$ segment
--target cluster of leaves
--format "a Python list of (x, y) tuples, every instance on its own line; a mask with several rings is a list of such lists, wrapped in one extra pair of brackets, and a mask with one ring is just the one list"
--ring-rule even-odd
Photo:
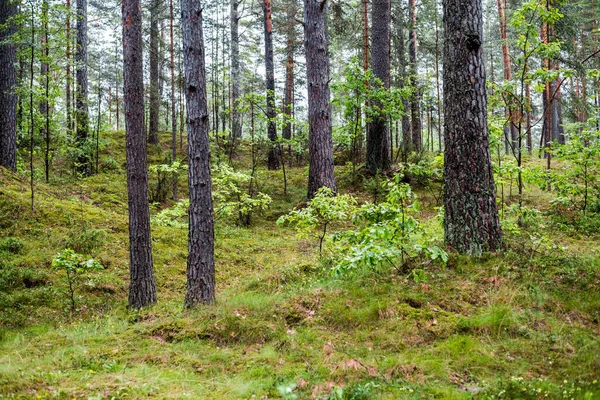
[(173, 207), (167, 208), (162, 210), (154, 216), (152, 218), (152, 223), (153, 223), (159, 226), (167, 227), (186, 228), (187, 226), (187, 218), (189, 206), (189, 199), (183, 199), (175, 204)]
[(222, 164), (216, 167), (217, 174), (213, 170), (213, 199), (215, 203), (215, 214), (218, 216), (234, 216), (239, 217), (240, 221), (245, 220), (255, 212), (266, 211), (272, 203), (271, 197), (264, 193), (254, 190), (253, 180), (253, 176), (244, 172), (236, 171), (227, 164)]
[(171, 184), (173, 181), (177, 181), (179, 174), (188, 169), (188, 165), (180, 161), (176, 161), (169, 164), (163, 164), (151, 165), (149, 168), (149, 186), (150, 202), (163, 202), (168, 198), (171, 188)]
[(567, 166), (562, 174), (553, 174), (551, 185), (558, 195), (553, 203), (577, 208), (583, 212), (589, 211), (600, 212), (600, 170), (600, 131), (586, 129), (579, 132), (575, 131), (569, 137), (565, 144), (557, 147), (554, 155), (560, 160), (566, 162)]
[(294, 225), (300, 237), (310, 237), (316, 230), (319, 240), (319, 249), (321, 254), (324, 240), (327, 234), (327, 230), (332, 224), (339, 223), (343, 224), (347, 222), (355, 211), (357, 203), (356, 199), (352, 196), (347, 194), (342, 195), (336, 194), (330, 189), (326, 187), (322, 187), (304, 208), (296, 209), (278, 219), (277, 225), (289, 224)]
[(278, 220), (278, 224), (288, 223), (294, 225), (301, 236), (309, 236), (317, 231), (320, 253), (329, 226), (335, 223), (342, 226), (351, 225), (351, 229), (338, 231), (333, 236), (333, 258), (335, 262), (334, 274), (341, 275), (361, 267), (375, 268), (387, 264), (397, 268), (403, 268), (412, 260), (421, 257), (444, 264), (448, 261), (448, 255), (444, 250), (434, 244), (436, 240), (429, 237), (415, 215), (419, 209), (417, 197), (408, 184), (401, 182), (403, 175), (397, 175), (394, 179), (381, 182), (385, 196), (384, 202), (376, 203), (368, 203), (358, 206), (357, 200), (351, 195), (336, 195), (328, 188), (321, 188), (315, 197), (304, 208), (293, 210), (290, 214), (283, 216)]
[[(75, 293), (77, 286), (83, 284), (83, 280), (89, 273), (103, 269), (103, 266), (93, 258), (87, 259), (82, 255), (70, 249), (66, 249), (61, 252), (59, 252), (52, 262), (52, 268), (56, 271), (65, 271), (65, 282), (67, 285), (67, 289), (66, 293), (69, 298), (71, 311), (76, 311)], [(89, 280), (85, 283), (89, 285), (93, 285), (93, 281)]]
[[(215, 205), (215, 216), (235, 216), (244, 220), (254, 212), (267, 210), (272, 202), (271, 197), (261, 192), (254, 191), (251, 186), (249, 191), (246, 186), (251, 184), (252, 176), (243, 172), (236, 171), (226, 164), (220, 164), (212, 171), (213, 193), (213, 198)], [(176, 203), (173, 207), (164, 209), (157, 214), (152, 218), (152, 222), (160, 226), (183, 228), (187, 227), (187, 219), (189, 206), (190, 204), (189, 199), (184, 199)]]
[(334, 141), (339, 145), (350, 146), (362, 132), (361, 125), (361, 112), (365, 113), (367, 121), (374, 116), (385, 117), (397, 120), (401, 117), (404, 111), (403, 100), (411, 96), (411, 91), (408, 85), (405, 89), (393, 88), (385, 88), (380, 79), (375, 77), (371, 69), (365, 71), (358, 58), (354, 57), (344, 70), (344, 76), (340, 83), (331, 85), (334, 96), (333, 104), (341, 109), (344, 120), (344, 124), (338, 129), (334, 129)]
[(394, 179), (383, 183), (386, 187), (387, 194), (384, 201), (378, 204), (368, 203), (361, 206), (353, 212), (352, 221), (355, 229), (349, 230), (336, 234), (334, 238), (339, 257), (334, 273), (342, 274), (361, 266), (373, 268), (386, 263), (396, 268), (404, 268), (410, 261), (423, 256), (431, 260), (445, 264), (448, 260), (448, 255), (444, 250), (434, 244), (435, 239), (428, 238), (421, 224), (414, 216), (419, 210), (419, 205), (417, 197), (408, 184), (401, 182), (402, 175), (397, 175)]

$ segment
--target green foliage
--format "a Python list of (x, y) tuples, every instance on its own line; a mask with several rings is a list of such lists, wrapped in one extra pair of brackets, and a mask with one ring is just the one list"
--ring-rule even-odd
[[(57, 254), (57, 255), (52, 261), (52, 268), (56, 271), (64, 271), (65, 275), (65, 279), (64, 280), (67, 285), (67, 295), (70, 301), (70, 307), (72, 312), (76, 311), (75, 291), (76, 291), (78, 285), (82, 284), (82, 280), (91, 272), (102, 270), (103, 266), (97, 261), (91, 258), (86, 260), (83, 255), (77, 253), (70, 249), (66, 249)], [(88, 279), (86, 283), (88, 285), (94, 285), (93, 281)]]
[(317, 231), (319, 236), (319, 248), (321, 254), (323, 243), (326, 236), (328, 227), (335, 223), (343, 223), (349, 220), (357, 204), (356, 199), (350, 195), (344, 194), (345, 195), (334, 194), (330, 188), (322, 187), (317, 192), (314, 198), (309, 201), (306, 207), (294, 210), (287, 215), (280, 217), (277, 221), (277, 225), (289, 224), (294, 225), (300, 237), (307, 237)]
[(555, 154), (558, 159), (565, 162), (565, 168), (561, 175), (553, 174), (554, 178), (550, 183), (552, 188), (558, 194), (553, 203), (577, 208), (584, 213), (587, 211), (600, 212), (600, 132), (587, 128), (580, 131), (576, 129), (570, 134), (565, 144), (556, 146)]
[(106, 241), (108, 237), (107, 231), (103, 229), (96, 229), (89, 226), (89, 223), (86, 222), (81, 229), (74, 229), (67, 238), (65, 247), (73, 249), (77, 252), (85, 254), (92, 254), (102, 246)]
[(173, 182), (177, 182), (178, 176), (184, 171), (188, 170), (188, 165), (180, 161), (176, 161), (169, 164), (165, 164), (151, 165), (149, 168), (149, 198), (151, 203), (162, 203), (168, 198), (171, 191)]
[(8, 237), (0, 241), (0, 254), (2, 251), (14, 254), (19, 254), (23, 250), (24, 246), (20, 240), (18, 239), (20, 238), (12, 237)]
[(178, 202), (172, 207), (161, 210), (159, 213), (152, 217), (151, 221), (156, 224), (160, 226), (167, 227), (186, 228), (188, 225), (188, 220), (187, 220), (189, 205), (190, 204), (189, 199), (183, 199)]
[(336, 250), (338, 261), (334, 271), (336, 275), (345, 274), (360, 267), (376, 268), (383, 264), (387, 264), (404, 269), (409, 261), (421, 256), (425, 256), (432, 261), (437, 261), (444, 265), (449, 260), (446, 252), (434, 244), (436, 240), (427, 234), (415, 216), (419, 209), (417, 197), (408, 184), (401, 183), (402, 175), (397, 175), (394, 180), (382, 183), (386, 186), (387, 195), (385, 201), (378, 204), (367, 203), (360, 207), (353, 215), (352, 221), (356, 228), (339, 233), (335, 236)]
[(254, 185), (254, 179), (252, 175), (237, 171), (225, 164), (220, 164), (213, 170), (213, 199), (215, 203), (215, 216), (236, 216), (241, 225), (250, 225), (247, 222), (251, 220), (251, 216), (255, 213), (267, 210), (272, 202), (271, 196), (255, 190)]

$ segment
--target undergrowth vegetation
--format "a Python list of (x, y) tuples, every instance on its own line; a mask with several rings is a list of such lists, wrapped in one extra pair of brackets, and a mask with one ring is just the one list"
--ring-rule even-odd
[[(441, 158), (428, 155), (401, 164), (394, 176), (361, 177), (362, 171), (351, 165), (335, 167), (340, 183), (339, 196), (324, 190), (307, 204), (305, 166), (286, 168), (287, 191), (283, 189), (282, 172), (250, 167), (246, 149), (236, 152), (231, 166), (215, 168), (217, 304), (193, 310), (183, 309), (187, 247), (186, 190), (183, 177), (179, 179), (179, 202), (171, 201), (168, 192), (153, 205), (152, 231), (159, 302), (155, 307), (135, 312), (126, 310), (128, 267), (126, 187), (121, 165), (123, 132), (109, 133), (101, 162), (103, 173), (83, 180), (58, 179), (48, 185), (38, 184), (36, 212), (30, 211), (28, 185), (20, 176), (0, 170), (0, 398), (114, 399), (129, 398), (281, 398), (285, 399), (464, 398), (493, 399), (600, 398), (600, 222), (596, 167), (593, 163), (573, 165), (568, 148), (557, 150), (554, 174), (539, 173), (541, 160), (525, 159), (525, 196), (521, 207), (510, 185), (515, 173), (506, 159), (497, 182), (506, 186), (502, 200), (503, 250), (477, 258), (458, 255), (444, 248), (441, 220)], [(162, 165), (167, 150), (153, 149), (152, 165)], [(175, 173), (170, 167), (163, 172), (169, 190)]]

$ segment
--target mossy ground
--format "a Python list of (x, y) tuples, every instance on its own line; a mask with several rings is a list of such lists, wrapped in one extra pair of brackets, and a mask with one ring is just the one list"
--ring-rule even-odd
[[(452, 255), (447, 268), (427, 265), (427, 282), (415, 282), (410, 275), (393, 270), (363, 271), (344, 278), (332, 278), (326, 259), (319, 260), (316, 242), (297, 239), (292, 228), (276, 226), (275, 220), (305, 196), (306, 167), (288, 168), (288, 194), (283, 194), (281, 172), (258, 171), (262, 189), (274, 198), (273, 206), (247, 229), (221, 218), (216, 225), (217, 305), (191, 310), (183, 309), (187, 245), (187, 229), (154, 226), (152, 231), (159, 304), (138, 313), (126, 310), (128, 274), (127, 217), (122, 132), (109, 133), (102, 161), (105, 173), (79, 181), (57, 177), (49, 184), (36, 184), (36, 208), (32, 213), (26, 178), (0, 170), (0, 240), (13, 236), (19, 243), (0, 246), (0, 398), (118, 399), (123, 398), (350, 398), (600, 398), (600, 235), (568, 229), (544, 215), (535, 228), (566, 250), (539, 247), (527, 231), (507, 240), (507, 250), (479, 258)], [(69, 311), (62, 275), (49, 267), (57, 252), (69, 246), (97, 258), (106, 268), (77, 289), (77, 312)], [(545, 194), (528, 187), (526, 203), (547, 210)], [(422, 189), (423, 219), (435, 215), (432, 191)], [(151, 149), (151, 160), (161, 162), (162, 149)], [(337, 172), (342, 185), (350, 180), (342, 168)], [(369, 197), (355, 188), (351, 191), (364, 198)]]

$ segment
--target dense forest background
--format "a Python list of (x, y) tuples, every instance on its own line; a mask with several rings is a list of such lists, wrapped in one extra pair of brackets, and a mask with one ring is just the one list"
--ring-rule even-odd
[(600, 393), (600, 59), (597, 1), (522, 0), (304, 0), (233, 0), (13, 1), (1, 0), (0, 21), (0, 398), (279, 398), (358, 399), (385, 398), (597, 398)]

